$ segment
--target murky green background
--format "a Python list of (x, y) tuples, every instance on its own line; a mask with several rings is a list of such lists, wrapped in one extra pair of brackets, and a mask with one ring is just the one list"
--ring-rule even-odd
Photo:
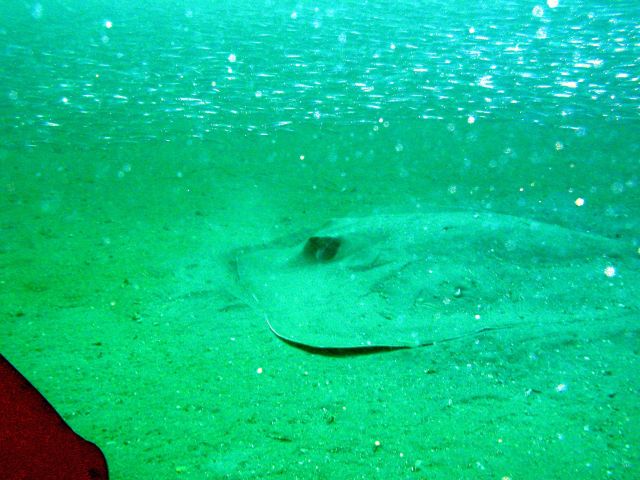
[[(544, 221), (627, 241), (630, 263), (638, 260), (640, 213), (640, 30), (638, 5), (635, 1), (485, 2), (386, 1), (304, 2), (202, 1), (80, 1), (3, 2), (0, 34), (0, 349), (40, 388), (73, 426), (105, 449), (114, 478), (558, 478), (634, 478), (638, 471), (638, 383), (630, 366), (637, 365), (637, 299), (630, 287), (626, 318), (610, 336), (586, 328), (572, 344), (546, 345), (541, 331), (534, 346), (501, 345), (497, 337), (479, 353), (461, 345), (416, 358), (321, 361), (282, 348), (228, 290), (219, 256), (239, 245), (254, 244), (340, 216), (453, 209), (490, 210)], [(591, 372), (603, 376), (604, 387), (569, 388), (560, 407), (554, 387), (572, 377), (577, 384)], [(519, 410), (532, 393), (542, 392), (539, 412)], [(256, 369), (271, 364), (270, 384), (256, 384)], [(589, 356), (599, 358), (599, 367), (572, 363)], [(433, 425), (415, 412), (434, 409)], [(535, 372), (530, 379), (508, 375), (511, 370)], [(546, 352), (544, 366), (526, 363)], [(481, 373), (459, 377), (475, 364)], [(457, 414), (446, 413), (458, 403), (465, 406)], [(382, 448), (373, 444), (386, 431)], [(450, 400), (463, 391), (465, 401)]]

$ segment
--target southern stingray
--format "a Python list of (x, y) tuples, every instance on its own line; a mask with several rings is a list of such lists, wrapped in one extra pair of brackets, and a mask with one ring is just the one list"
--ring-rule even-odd
[[(314, 233), (279, 239), (264, 245), (239, 249), (233, 256), (237, 279), (247, 300), (263, 317), (274, 334), (288, 344), (315, 353), (330, 355), (360, 354), (420, 347), (525, 323), (545, 328), (566, 321), (599, 319), (622, 302), (635, 298), (622, 286), (638, 284), (638, 264), (629, 245), (617, 240), (517, 217), (490, 213), (447, 212), (431, 214), (382, 215), (334, 220)], [(617, 278), (604, 274), (624, 265), (616, 271)]]

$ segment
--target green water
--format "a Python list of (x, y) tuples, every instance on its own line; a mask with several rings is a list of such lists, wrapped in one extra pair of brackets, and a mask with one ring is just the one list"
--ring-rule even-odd
[[(542, 2), (373, 2), (55, 1), (3, 3), (0, 39), (0, 350), (37, 386), (75, 429), (102, 447), (114, 478), (348, 478), (636, 478), (639, 474), (638, 287), (630, 280), (639, 263), (640, 69), (640, 9), (635, 1), (561, 1), (555, 9)], [(551, 333), (538, 329), (486, 336), (423, 350), (357, 358), (321, 359), (279, 343), (236, 291), (225, 255), (235, 248), (318, 227), (333, 217), (447, 211), (492, 211), (550, 223), (619, 240), (628, 249), (611, 284), (623, 302), (602, 321)], [(483, 251), (469, 256), (482, 262)]]

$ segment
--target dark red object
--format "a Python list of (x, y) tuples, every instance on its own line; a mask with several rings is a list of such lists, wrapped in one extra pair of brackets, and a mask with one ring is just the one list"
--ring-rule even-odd
[(52, 406), (26, 378), (6, 359), (0, 354), (0, 480), (105, 480), (109, 478), (105, 457), (96, 445), (83, 439), (70, 428)]

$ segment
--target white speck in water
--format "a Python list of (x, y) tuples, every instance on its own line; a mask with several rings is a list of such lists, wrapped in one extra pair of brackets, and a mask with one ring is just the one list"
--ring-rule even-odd
[(43, 8), (41, 3), (35, 3), (32, 8), (31, 13), (32, 17), (37, 20), (41, 18), (43, 13)]
[(494, 87), (492, 83), (492, 76), (490, 75), (485, 75), (479, 79), (478, 84), (479, 86), (484, 88), (493, 89)]

